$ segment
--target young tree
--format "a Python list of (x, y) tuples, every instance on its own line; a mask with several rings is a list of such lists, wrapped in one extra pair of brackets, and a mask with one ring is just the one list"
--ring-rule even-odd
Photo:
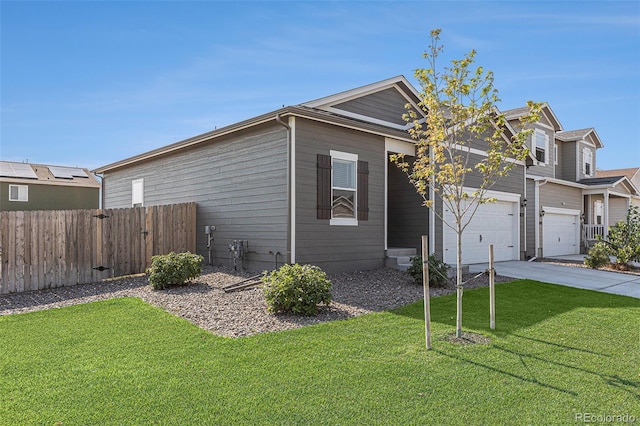
[[(480, 205), (496, 201), (485, 195), (498, 179), (505, 177), (518, 161), (524, 161), (528, 153), (525, 143), (532, 130), (528, 125), (538, 120), (541, 104), (528, 101), (529, 113), (522, 117), (517, 131), (507, 123), (506, 119), (495, 106), (499, 101), (498, 92), (493, 86), (494, 74), (478, 66), (475, 70), (471, 70), (477, 52), (473, 50), (460, 60), (452, 60), (450, 66), (439, 72), (435, 62), (443, 48), (439, 41), (440, 29), (431, 31), (431, 44), (423, 56), (429, 62), (429, 68), (416, 70), (414, 75), (418, 79), (421, 89), (419, 106), (426, 118), (408, 105), (404, 120), (413, 124), (408, 132), (416, 142), (416, 155), (410, 163), (402, 154), (392, 156), (392, 160), (404, 171), (423, 199), (426, 207), (432, 209), (444, 224), (457, 233), (457, 310), (456, 335), (461, 338), (462, 328), (462, 235)], [(467, 175), (477, 175), (482, 183), (471, 192), (465, 186)], [(434, 199), (428, 195), (431, 190), (442, 202), (443, 209), (435, 209)], [(487, 153), (479, 162), (472, 154), (476, 148)], [(446, 208), (452, 213), (453, 221), (446, 221), (443, 213)]]

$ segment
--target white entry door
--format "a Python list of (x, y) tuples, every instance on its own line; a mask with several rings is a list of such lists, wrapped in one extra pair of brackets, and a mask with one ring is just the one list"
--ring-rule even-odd
[[(493, 243), (494, 249), (494, 261), (517, 260), (519, 257), (519, 219), (518, 202), (506, 201), (499, 201), (480, 205), (476, 213), (463, 233), (462, 244), (462, 264), (484, 263), (488, 262), (488, 246)], [(443, 256), (445, 263), (456, 265), (456, 232), (443, 224), (444, 230), (444, 252)], [(453, 214), (445, 209), (444, 216), (449, 223), (453, 223)]]

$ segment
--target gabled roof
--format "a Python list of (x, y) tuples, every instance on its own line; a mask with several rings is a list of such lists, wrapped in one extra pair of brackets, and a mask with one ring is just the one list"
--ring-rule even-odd
[(584, 179), (578, 181), (578, 183), (590, 186), (601, 185), (614, 185), (623, 180), (625, 176), (614, 176), (610, 177), (600, 177)]
[(140, 154), (94, 169), (93, 173), (104, 173), (108, 171), (124, 167), (143, 161), (162, 156), (203, 144), (209, 143), (217, 139), (254, 126), (276, 121), (280, 118), (284, 119), (289, 116), (294, 116), (306, 118), (313, 120), (335, 124), (345, 127), (383, 136), (402, 140), (411, 141), (409, 134), (405, 131), (355, 119), (309, 107), (301, 106), (289, 106), (227, 126), (180, 141)]
[(612, 176), (610, 177), (599, 177), (579, 180), (577, 183), (584, 185), (588, 187), (608, 188), (612, 188), (620, 184), (627, 188), (628, 192), (633, 195), (640, 193), (626, 176)]
[[(403, 130), (408, 129), (413, 124), (403, 121), (402, 116), (406, 111), (405, 105), (410, 104), (419, 115), (425, 115), (418, 106), (420, 95), (404, 76), (400, 75), (388, 79), (304, 103), (299, 106), (317, 109), (359, 120)], [(375, 110), (371, 109), (372, 104), (376, 106)]]
[(83, 187), (100, 188), (100, 184), (94, 176), (85, 168), (26, 163), (0, 161), (0, 181), (5, 182), (19, 184), (36, 184)]
[(586, 128), (582, 129), (567, 131), (561, 131), (556, 133), (556, 138), (562, 141), (568, 142), (575, 141), (583, 140), (592, 142), (597, 148), (601, 148), (604, 146), (602, 142), (594, 128)]
[(640, 172), (640, 167), (633, 168), (618, 169), (608, 170), (596, 170), (596, 175), (599, 179), (601, 177), (622, 176), (626, 176), (630, 180), (632, 180), (634, 176)]
[[(547, 103), (544, 103), (541, 109), (541, 113), (551, 125), (556, 132), (562, 130), (562, 126), (557, 117), (553, 111)], [(507, 110), (503, 111), (505, 118), (510, 121), (517, 119), (525, 115), (529, 112), (529, 108), (525, 106), (526, 107), (521, 107)]]

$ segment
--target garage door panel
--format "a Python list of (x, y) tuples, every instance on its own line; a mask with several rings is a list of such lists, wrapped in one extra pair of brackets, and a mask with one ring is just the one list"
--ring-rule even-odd
[[(496, 261), (517, 259), (518, 255), (517, 242), (517, 203), (499, 201), (494, 203), (489, 203), (480, 205), (471, 221), (464, 230), (462, 240), (463, 254), (462, 264), (488, 262), (488, 246), (494, 244), (494, 257)], [(456, 233), (444, 224), (444, 258), (446, 263), (456, 264)], [(445, 219), (453, 223), (453, 214), (445, 209)]]
[(552, 256), (575, 254), (579, 254), (579, 217), (574, 214), (552, 213), (546, 213), (543, 217), (543, 256), (547, 257)]

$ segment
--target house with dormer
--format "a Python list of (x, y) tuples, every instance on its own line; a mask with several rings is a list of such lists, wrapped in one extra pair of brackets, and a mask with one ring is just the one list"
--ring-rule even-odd
[[(548, 104), (542, 108), (540, 120), (534, 124), (534, 131), (528, 142), (531, 155), (526, 164), (526, 198), (527, 202), (526, 217), (527, 228), (524, 258), (557, 256), (585, 252), (598, 236), (606, 236), (608, 227), (625, 218), (628, 208), (639, 194), (637, 189), (625, 175), (601, 177), (596, 176), (597, 151), (604, 146), (595, 129), (565, 130)], [(516, 120), (527, 111), (521, 108), (503, 112), (509, 121)]]

